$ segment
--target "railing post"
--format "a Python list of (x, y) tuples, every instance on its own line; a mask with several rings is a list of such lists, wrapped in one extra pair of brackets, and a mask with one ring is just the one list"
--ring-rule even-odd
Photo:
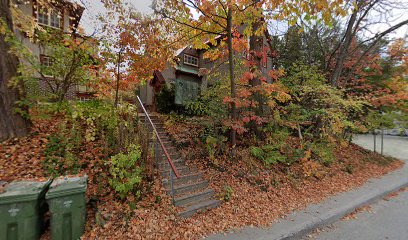
[(384, 134), (384, 130), (382, 127), (381, 132), (381, 154), (383, 154), (383, 148)]
[(173, 205), (175, 204), (174, 195), (174, 186), (173, 171), (172, 169), (169, 165), (170, 179), (170, 185), (171, 189), (172, 201)]
[(376, 151), (376, 133), (374, 129), (373, 131), (374, 144), (374, 148), (373, 149), (375, 153)]
[(158, 142), (157, 137), (155, 140), (155, 160), (156, 168), (157, 168), (159, 167), (158, 162), (159, 155)]

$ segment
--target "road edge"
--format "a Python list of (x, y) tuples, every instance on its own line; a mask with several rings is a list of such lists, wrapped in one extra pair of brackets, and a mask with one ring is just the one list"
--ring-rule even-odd
[[(302, 224), (307, 227), (300, 228), (296, 227), (288, 229), (287, 233), (280, 236), (276, 238), (269, 238), (272, 239), (282, 240), (297, 239), (303, 237), (314, 230), (322, 227), (327, 226), (335, 222), (343, 217), (364, 206), (372, 204), (384, 198), (389, 194), (397, 191), (403, 188), (408, 186), (408, 177), (403, 179), (399, 182), (385, 186), (379, 186), (383, 191), (375, 191), (375, 189), (362, 197), (350, 202), (343, 205), (338, 208), (333, 208), (332, 210), (326, 211), (324, 210), (324, 206), (320, 207), (317, 205), (312, 207), (320, 210), (315, 210), (310, 213), (313, 216), (318, 220), (311, 218), (311, 221), (305, 222)], [(361, 190), (360, 187), (354, 191)], [(341, 194), (346, 194), (350, 192), (345, 192)], [(374, 182), (370, 182), (367, 184), (371, 184)], [(327, 204), (326, 200), (323, 204)], [(386, 175), (384, 178), (388, 177)], [(365, 187), (364, 185), (361, 187)]]
[(294, 212), (283, 218), (279, 219), (268, 228), (247, 227), (243, 229), (227, 233), (221, 233), (209, 236), (205, 239), (216, 240), (221, 239), (226, 240), (230, 239), (239, 240), (249, 239), (254, 240), (269, 240), (274, 239), (278, 240), (299, 239), (303, 237), (317, 228), (329, 225), (357, 209), (363, 206), (371, 204), (400, 189), (408, 186), (408, 164), (404, 164), (402, 168), (398, 169), (378, 178), (372, 179), (355, 189), (346, 192), (342, 192), (328, 198), (322, 202), (310, 205), (303, 210)]

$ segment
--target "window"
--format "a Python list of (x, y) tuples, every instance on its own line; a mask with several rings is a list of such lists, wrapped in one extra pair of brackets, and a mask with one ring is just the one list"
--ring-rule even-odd
[(39, 24), (49, 26), (55, 28), (61, 28), (61, 17), (58, 11), (54, 10), (45, 9), (40, 7), (37, 13), (37, 19)]
[(50, 57), (45, 55), (41, 55), (40, 57), (40, 61), (43, 66), (49, 67), (53, 65), (53, 61)]
[(50, 15), (50, 26), (57, 28), (60, 28), (61, 27), (61, 23), (60, 18), (58, 14), (54, 12), (51, 12)]
[(45, 25), (49, 25), (48, 16), (48, 10), (46, 9), (41, 9), (38, 11), (37, 20), (38, 18), (38, 23), (41, 24)]
[(190, 55), (184, 54), (184, 64), (185, 64), (198, 67), (198, 58)]

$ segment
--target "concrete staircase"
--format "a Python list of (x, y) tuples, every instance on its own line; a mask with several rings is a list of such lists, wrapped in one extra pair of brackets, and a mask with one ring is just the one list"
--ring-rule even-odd
[[(162, 141), (174, 164), (181, 178), (177, 178), (173, 175), (174, 182), (173, 186), (174, 192), (174, 205), (182, 208), (178, 215), (182, 217), (190, 217), (195, 213), (203, 210), (217, 207), (221, 201), (215, 199), (215, 193), (213, 189), (209, 188), (209, 182), (203, 178), (202, 175), (197, 168), (187, 166), (179, 153), (172, 143), (164, 128), (164, 126), (158, 116), (150, 115), (150, 117), (157, 130)], [(158, 168), (161, 176), (163, 177), (162, 182), (169, 195), (171, 195), (170, 172), (170, 168), (165, 155), (161, 151), (162, 155), (158, 162)], [(145, 123), (145, 118), (144, 114), (140, 114), (141, 121)], [(146, 124), (150, 124), (147, 121)]]

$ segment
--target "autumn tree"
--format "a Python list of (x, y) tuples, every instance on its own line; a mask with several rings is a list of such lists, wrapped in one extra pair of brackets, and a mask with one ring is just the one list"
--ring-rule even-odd
[[(340, 2), (320, 1), (313, 1), (309, 3), (299, 2), (286, 2), (267, 0), (215, 1), (204, 1), (186, 0), (182, 1), (158, 0), (153, 3), (155, 11), (165, 18), (170, 19), (178, 25), (182, 31), (188, 33), (192, 40), (193, 45), (197, 48), (202, 49), (210, 49), (209, 45), (203, 42), (208, 42), (213, 46), (221, 47), (226, 45), (227, 49), (231, 92), (230, 97), (225, 102), (231, 106), (231, 143), (234, 147), (236, 143), (236, 129), (242, 127), (240, 122), (237, 127), (238, 119), (237, 102), (240, 101), (236, 85), (236, 79), (242, 76), (235, 76), (234, 65), (234, 57), (239, 50), (250, 50), (251, 59), (249, 63), (251, 73), (246, 75), (250, 80), (250, 85), (256, 87), (265, 79), (260, 72), (260, 67), (262, 58), (262, 52), (268, 51), (263, 48), (263, 41), (264, 33), (270, 41), (267, 25), (271, 20), (278, 21), (286, 21), (291, 25), (295, 24), (300, 17), (305, 17), (311, 20), (315, 20), (321, 18), (328, 22), (331, 18), (331, 13), (336, 11), (341, 12)], [(250, 38), (250, 49), (244, 49), (241, 47), (243, 42), (247, 42), (246, 38)], [(216, 40), (222, 38), (221, 44)], [(254, 92), (252, 96), (258, 95)], [(220, 52), (216, 52), (216, 56)]]
[(115, 89), (115, 102), (118, 102), (118, 91), (129, 91), (133, 92), (136, 88), (147, 83), (153, 76), (153, 71), (159, 69), (164, 69), (167, 63), (173, 61), (175, 51), (184, 43), (182, 38), (180, 38), (180, 34), (170, 22), (157, 16), (147, 15), (143, 15), (131, 6), (121, 1), (103, 0), (107, 12), (99, 17), (103, 25), (102, 30), (103, 30), (101, 39), (102, 45), (102, 50), (101, 54), (107, 73), (104, 86), (107, 94), (113, 85)]
[[(30, 121), (26, 118), (16, 112), (15, 110), (18, 106), (18, 102), (24, 98), (24, 89), (21, 82), (11, 84), (14, 77), (18, 75), (17, 70), (19, 64), (19, 60), (14, 54), (10, 53), (10, 44), (8, 41), (13, 35), (13, 22), (10, 9), (10, 0), (1, 0), (0, 3), (0, 141), (13, 137), (25, 136), (29, 132)], [(27, 108), (22, 110), (27, 111)]]
[[(340, 40), (329, 56), (328, 64), (329, 64), (333, 61), (334, 66), (330, 77), (330, 81), (333, 86), (338, 86), (342, 77), (344, 82), (347, 82), (351, 76), (351, 74), (344, 75), (344, 63), (349, 55), (356, 51), (360, 51), (356, 65), (357, 66), (362, 60), (368, 54), (388, 35), (398, 29), (408, 24), (408, 19), (396, 20), (392, 15), (392, 10), (400, 8), (405, 4), (399, 2), (384, 0), (376, 0), (364, 1), (356, 0), (348, 3), (348, 7), (352, 13), (347, 18), (347, 23)], [(389, 27), (383, 31), (372, 34), (363, 34), (371, 27), (377, 26), (380, 24), (387, 24)], [(352, 42), (356, 40), (357, 39), (358, 43), (352, 47)]]
[[(207, 40), (214, 45), (217, 45), (217, 38), (221, 37), (226, 39), (228, 58), (229, 74), (231, 97), (233, 99), (237, 97), (236, 83), (234, 65), (234, 57), (233, 34), (237, 27), (242, 24), (243, 17), (246, 11), (253, 8), (258, 2), (244, 1), (234, 3), (227, 1), (195, 1), (191, 0), (176, 2), (163, 0), (165, 1), (155, 1), (153, 5), (155, 11), (163, 17), (171, 20), (178, 24), (182, 32), (186, 32), (197, 48), (209, 49), (208, 45), (204, 43)], [(235, 102), (230, 101), (231, 111), (231, 122), (236, 121), (238, 116), (237, 109)], [(231, 128), (231, 142), (232, 146), (236, 146), (236, 128)], [(200, 16), (195, 20), (193, 10)]]

